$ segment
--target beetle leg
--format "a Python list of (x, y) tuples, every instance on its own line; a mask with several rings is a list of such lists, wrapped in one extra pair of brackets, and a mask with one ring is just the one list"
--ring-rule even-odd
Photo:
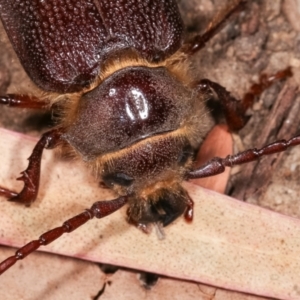
[(81, 226), (94, 217), (98, 218), (102, 218), (116, 211), (126, 204), (127, 200), (127, 197), (120, 197), (113, 200), (107, 201), (100, 201), (93, 204), (91, 208), (86, 210), (82, 213), (65, 221), (62, 226), (57, 227), (42, 234), (39, 238), (28, 243), (24, 246), (18, 249), (15, 254), (7, 259), (0, 263), (0, 275), (4, 272), (17, 262), (19, 260), (24, 258), (39, 248), (40, 246), (49, 244), (58, 238), (65, 233), (69, 233)]
[(212, 38), (221, 30), (222, 30), (232, 16), (241, 11), (244, 7), (247, 1), (245, 0), (241, 0), (236, 4), (228, 10), (223, 15), (219, 16), (213, 21), (209, 24), (209, 26), (205, 32), (205, 33), (200, 35), (196, 35), (190, 42), (186, 43), (183, 47), (182, 52), (188, 55), (192, 55), (199, 51), (200, 50), (205, 47), (206, 43)]
[(251, 149), (238, 153), (234, 155), (230, 155), (225, 158), (214, 158), (204, 165), (192, 171), (187, 174), (188, 179), (191, 179), (207, 177), (215, 175), (222, 173), (225, 169), (225, 167), (231, 167), (242, 164), (257, 160), (263, 156), (270, 155), (276, 153), (282, 152), (293, 146), (300, 145), (300, 135), (294, 137), (287, 141), (285, 140), (280, 140), (272, 143), (260, 149)]
[(60, 137), (62, 133), (61, 129), (55, 129), (48, 132), (44, 133), (34, 148), (32, 153), (28, 160), (29, 162), (27, 169), (21, 173), (22, 175), (16, 180), (21, 180), (24, 182), (24, 186), (20, 193), (17, 193), (4, 188), (0, 187), (0, 195), (9, 198), (9, 201), (13, 201), (29, 205), (36, 199), (39, 187), (41, 159), (42, 155), (44, 149), (52, 149), (56, 147), (60, 141)]
[(33, 96), (14, 94), (8, 94), (4, 96), (0, 96), (0, 104), (3, 105), (20, 108), (41, 109), (45, 109), (49, 108), (49, 103), (46, 101), (41, 100), (38, 98)]
[(205, 93), (207, 93), (212, 90), (217, 95), (222, 106), (223, 111), (228, 125), (231, 130), (234, 131), (241, 129), (245, 125), (249, 118), (246, 114), (247, 110), (252, 106), (256, 97), (260, 95), (263, 91), (272, 85), (275, 81), (286, 78), (291, 76), (292, 74), (290, 67), (287, 68), (287, 69), (280, 71), (273, 75), (269, 76), (265, 74), (261, 74), (259, 82), (252, 85), (241, 101), (238, 100), (231, 96), (229, 92), (223, 87), (217, 83), (206, 79), (201, 80), (197, 85), (198, 89)]

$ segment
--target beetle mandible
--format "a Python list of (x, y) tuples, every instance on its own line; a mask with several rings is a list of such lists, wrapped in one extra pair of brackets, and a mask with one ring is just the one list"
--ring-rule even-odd
[(65, 151), (84, 160), (107, 187), (111, 188), (120, 196), (114, 200), (97, 202), (85, 212), (69, 220), (62, 226), (43, 234), (39, 239), (28, 244), (0, 265), (2, 273), (17, 261), (43, 245), (50, 243), (64, 233), (73, 231), (93, 217), (102, 218), (128, 203), (128, 221), (147, 233), (150, 223), (160, 223), (165, 227), (183, 214), (188, 222), (193, 219), (193, 201), (180, 184), (184, 179), (200, 178), (221, 173), (227, 167), (255, 160), (262, 156), (282, 151), (300, 143), (299, 135), (287, 141), (279, 141), (258, 150), (252, 149), (223, 159), (216, 158), (199, 168), (193, 169), (195, 154), (205, 135), (206, 113), (205, 102), (213, 92), (217, 95), (224, 110), (225, 116), (231, 130), (241, 129), (248, 119), (245, 114), (255, 98), (274, 81), (291, 75), (289, 68), (256, 84), (243, 100), (238, 102), (220, 85), (207, 79), (197, 80), (190, 77), (187, 59), (202, 48), (223, 26), (226, 21), (243, 7), (246, 1), (239, 1), (217, 22), (213, 23), (205, 33), (183, 43), (184, 28), (175, 0), (141, 2), (137, 0), (122, 2), (121, 8), (111, 1), (51, 1), (13, 1), (1, 0), (0, 5), (1, 19), (12, 44), (24, 68), (34, 83), (50, 95), (44, 100), (32, 96), (10, 94), (0, 98), (1, 104), (18, 107), (47, 109), (55, 105), (61, 116), (56, 127), (42, 136), (33, 151), (27, 168), (23, 173), (24, 188), (18, 193), (1, 187), (0, 193), (11, 201), (29, 205), (37, 198), (39, 183), (42, 150), (60, 147)]

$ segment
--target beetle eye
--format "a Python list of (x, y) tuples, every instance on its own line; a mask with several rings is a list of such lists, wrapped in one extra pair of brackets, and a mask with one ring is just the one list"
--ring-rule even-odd
[(104, 183), (108, 186), (112, 186), (116, 184), (126, 187), (127, 187), (131, 185), (133, 181), (133, 178), (123, 173), (111, 173), (113, 174), (108, 174), (103, 177), (103, 179)]
[(194, 155), (194, 153), (192, 147), (190, 145), (186, 145), (182, 150), (182, 151), (179, 156), (178, 158), (178, 162), (180, 166), (182, 166), (186, 163), (188, 159)]

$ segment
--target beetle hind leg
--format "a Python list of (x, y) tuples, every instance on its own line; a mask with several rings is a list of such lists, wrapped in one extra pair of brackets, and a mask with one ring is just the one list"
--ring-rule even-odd
[(204, 33), (205, 34), (196, 35), (190, 42), (186, 43), (183, 47), (182, 52), (187, 54), (188, 55), (192, 55), (199, 51), (200, 50), (205, 47), (206, 43), (210, 40), (218, 33), (222, 30), (227, 23), (232, 17), (234, 15), (244, 9), (244, 7), (247, 1), (245, 0), (240, 0), (240, 1), (236, 3), (217, 16), (215, 20), (209, 24), (208, 28), (207, 29)]
[(45, 109), (49, 108), (49, 104), (48, 101), (42, 100), (36, 97), (32, 96), (16, 94), (6, 94), (8, 95), (0, 96), (0, 104), (12, 107), (20, 108), (39, 109)]

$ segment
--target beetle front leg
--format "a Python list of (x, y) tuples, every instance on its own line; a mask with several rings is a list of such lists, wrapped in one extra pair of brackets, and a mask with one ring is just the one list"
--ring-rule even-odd
[(16, 180), (21, 180), (24, 182), (24, 186), (20, 193), (16, 193), (5, 188), (0, 187), (0, 195), (6, 197), (10, 201), (22, 203), (28, 206), (36, 199), (39, 187), (40, 177), (40, 172), (41, 160), (42, 154), (44, 149), (51, 149), (55, 148), (58, 144), (62, 133), (62, 129), (55, 129), (48, 132), (44, 133), (34, 148), (32, 153), (30, 157), (28, 158), (29, 162), (27, 169), (21, 173), (22, 175)]

